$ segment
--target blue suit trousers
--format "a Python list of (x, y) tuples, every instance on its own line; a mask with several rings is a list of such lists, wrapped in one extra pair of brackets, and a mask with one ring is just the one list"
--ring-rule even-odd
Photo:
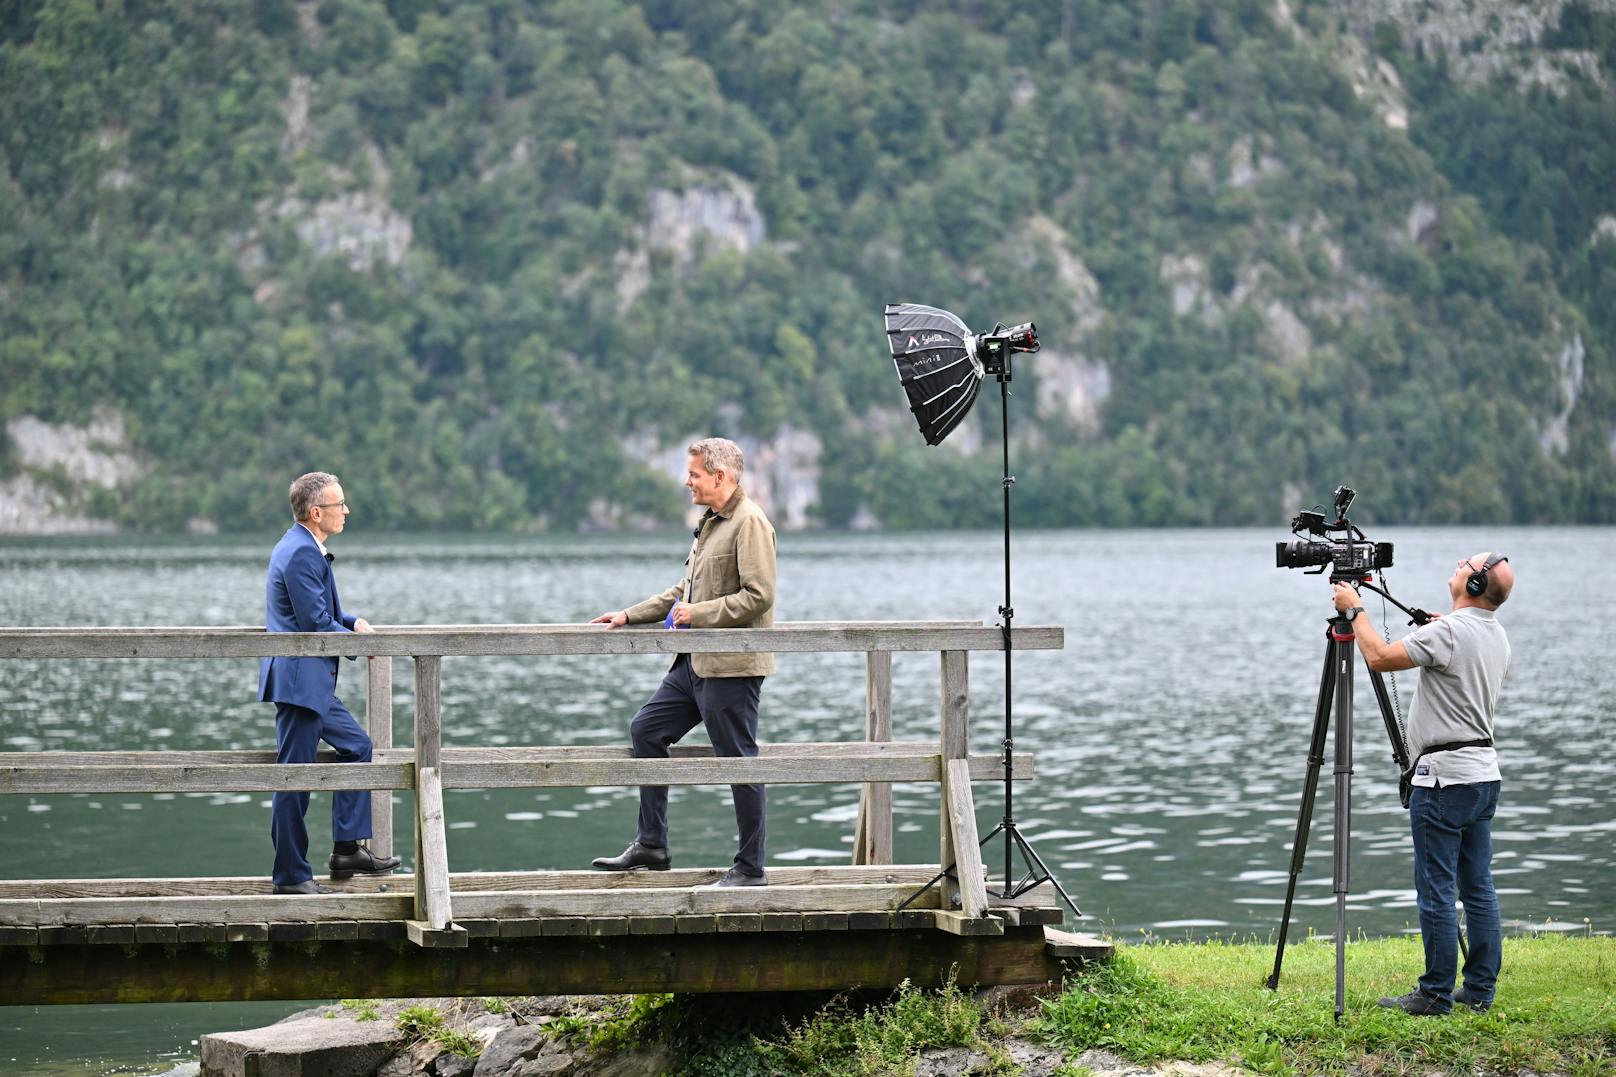
[[(321, 739), (333, 747), (340, 762), (369, 762), (372, 757), (372, 740), (339, 699), (334, 697), (324, 713), (286, 703), (277, 703), (276, 729), (279, 763), (313, 763)], [(309, 840), (304, 820), (311, 794), (305, 792), (276, 792), (272, 798), (271, 835), (275, 850), (273, 884), (280, 886), (292, 886), (314, 877), (307, 855)], [(332, 841), (356, 841), (370, 838), (372, 830), (370, 791), (345, 789), (332, 795)]]

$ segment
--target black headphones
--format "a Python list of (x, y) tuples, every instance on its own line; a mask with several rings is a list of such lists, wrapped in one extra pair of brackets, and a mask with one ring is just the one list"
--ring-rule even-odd
[(1472, 597), (1480, 597), (1484, 595), (1488, 587), (1490, 569), (1500, 563), (1509, 561), (1508, 557), (1501, 554), (1493, 553), (1479, 570), (1473, 570), (1468, 577), (1465, 584), (1466, 594)]

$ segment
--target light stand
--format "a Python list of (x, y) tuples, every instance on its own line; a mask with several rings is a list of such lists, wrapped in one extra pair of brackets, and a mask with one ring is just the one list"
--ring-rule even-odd
[[(1001, 897), (1007, 899), (1018, 897), (1046, 881), (1052, 884), (1059, 895), (1078, 917), (1083, 916), (1075, 903), (1020, 831), (1013, 818), (1013, 781), (1012, 626), (1014, 611), (1011, 602), (1011, 489), (1016, 480), (1009, 472), (1008, 403), (1008, 384), (1011, 379), (1010, 346), (989, 338), (979, 352), (984, 373), (993, 375), (999, 383), (1001, 400), (1004, 586), (1004, 603), (999, 608), (1005, 670), (1005, 700), (1003, 754), (1002, 758), (1005, 805), (1003, 820), (978, 843), (981, 847), (1002, 834), (1005, 838), (1005, 870)], [(901, 910), (946, 877), (954, 877), (955, 865), (950, 864), (901, 904)], [(1014, 855), (1019, 849), (1026, 872), (1018, 879), (1014, 879)]]

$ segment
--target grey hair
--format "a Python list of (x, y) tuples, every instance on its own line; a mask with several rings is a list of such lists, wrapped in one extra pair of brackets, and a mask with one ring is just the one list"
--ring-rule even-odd
[(335, 475), (322, 472), (311, 472), (300, 476), (291, 483), (289, 490), (289, 499), (294, 519), (300, 521), (307, 519), (310, 509), (317, 501), (323, 490), (339, 481)]
[(738, 479), (744, 468), (743, 450), (734, 442), (725, 438), (711, 437), (696, 441), (688, 447), (687, 454), (701, 457), (705, 468), (710, 471), (722, 471), (733, 478)]

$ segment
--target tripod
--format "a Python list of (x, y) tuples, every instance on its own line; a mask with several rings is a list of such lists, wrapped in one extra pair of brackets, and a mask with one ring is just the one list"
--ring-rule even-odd
[[(1008, 348), (998, 348), (983, 361), (984, 370), (997, 378), (1001, 397), (1004, 587), (1004, 603), (998, 609), (1002, 634), (1005, 671), (1005, 708), (1002, 764), (1005, 802), (1004, 815), (1000, 823), (978, 842), (983, 847), (1002, 833), (1005, 837), (1005, 871), (1001, 898), (1016, 898), (1048, 880), (1077, 917), (1082, 917), (1081, 911), (1017, 827), (1013, 814), (1012, 624), (1014, 613), (1011, 603), (1011, 558), (1010, 491), (1016, 480), (1009, 473), (1008, 419), (1008, 383), (1012, 379)], [(943, 879), (954, 877), (955, 865), (950, 864), (898, 906), (904, 908)], [(1018, 850), (1026, 872), (1015, 882), (1013, 857)]]
[[(1356, 649), (1352, 621), (1339, 613), (1329, 619), (1326, 631), (1326, 649), (1289, 872), (1289, 879), (1273, 970), (1267, 981), (1268, 988), (1277, 990), (1297, 881), (1304, 862), (1313, 806), (1333, 704), (1337, 721), (1334, 743), (1334, 788), (1333, 885), (1336, 907), (1335, 1018), (1338, 1023), (1344, 1012), (1344, 989), (1346, 922), (1345, 908), (1349, 885), (1351, 821), (1353, 653)], [(1369, 675), (1400, 774), (1409, 768), (1407, 740), (1393, 711), (1382, 674), (1369, 668)], [(1383, 595), (1379, 588), (1363, 583)]]

